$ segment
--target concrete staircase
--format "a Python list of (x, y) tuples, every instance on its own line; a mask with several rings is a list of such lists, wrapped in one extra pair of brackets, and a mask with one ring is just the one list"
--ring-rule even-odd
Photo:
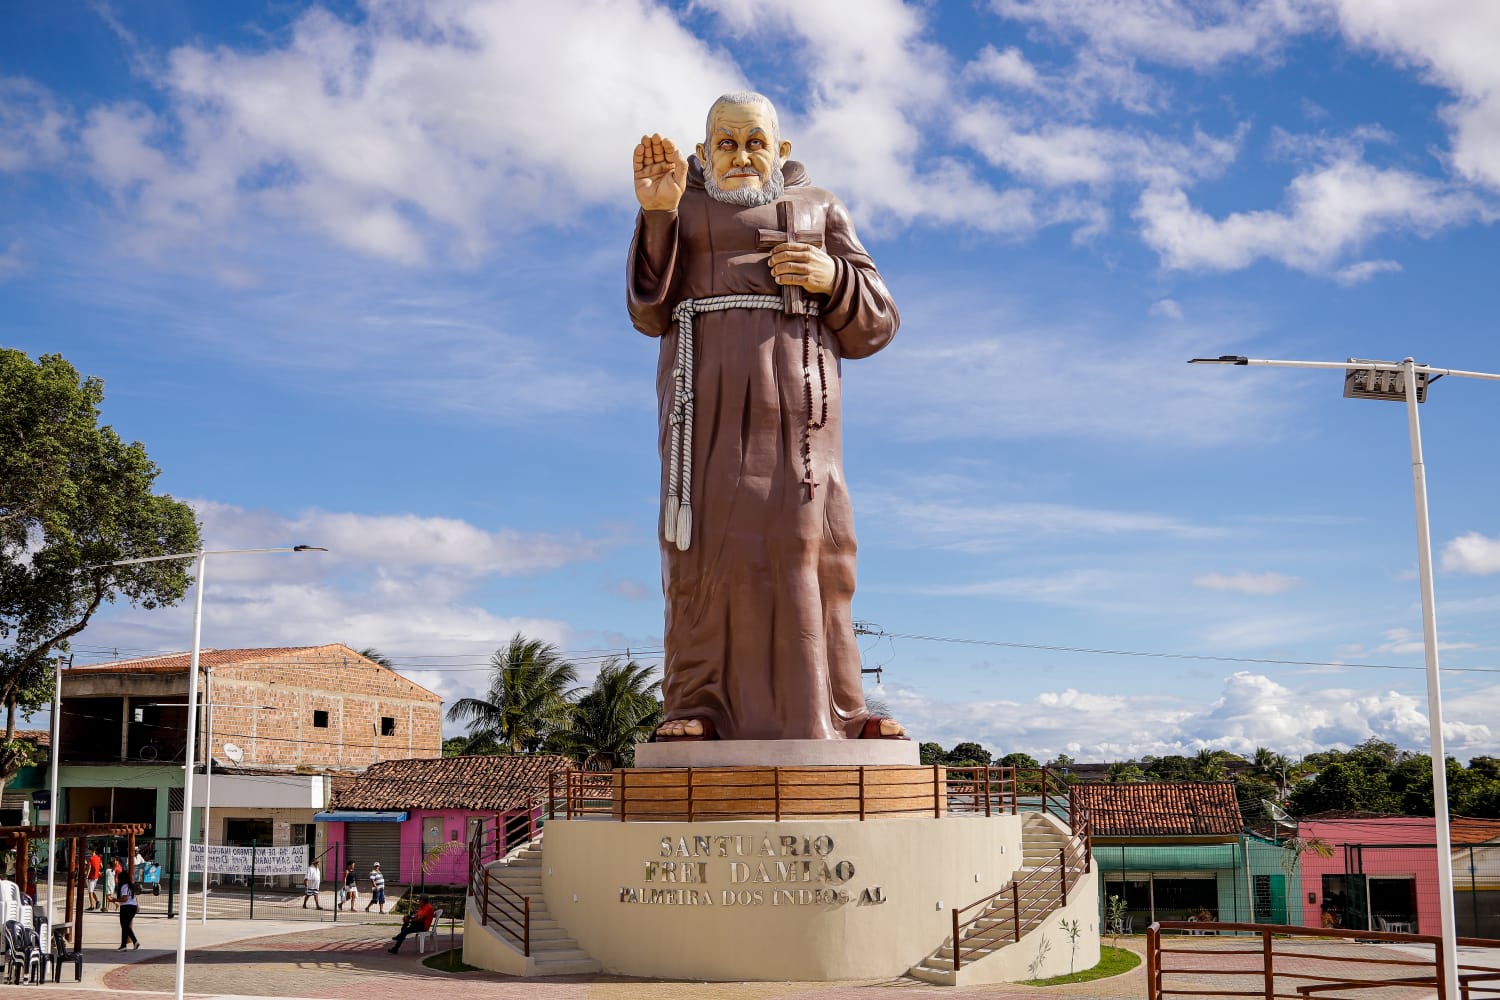
[[(932, 984), (952, 986), (959, 985), (960, 975), (988, 957), (1020, 943), (1030, 931), (1045, 923), (1058, 908), (1054, 906), (1028, 911), (1023, 897), (1020, 934), (1016, 932), (1012, 899), (1008, 885), (973, 926), (964, 930), (964, 938), (980, 933), (990, 939), (975, 951), (966, 947), (962, 970), (955, 970), (953, 941), (950, 935), (936, 951), (908, 971), (912, 977)], [(1021, 865), (1013, 874), (1012, 881), (1024, 883), (1025, 878), (1041, 869), (1050, 870), (1049, 880), (1055, 883), (1060, 851), (1068, 845), (1069, 835), (1066, 828), (1049, 816), (1039, 813), (1025, 815), (1022, 838), (1023, 856)]]
[[(549, 913), (542, 890), (543, 854), (540, 837), (488, 868), (509, 888), (530, 899), (530, 930), (531, 956), (526, 963), (529, 975), (540, 976), (589, 974), (601, 971), (600, 963), (583, 951)], [(519, 955), (521, 949), (509, 938), (492, 931)]]

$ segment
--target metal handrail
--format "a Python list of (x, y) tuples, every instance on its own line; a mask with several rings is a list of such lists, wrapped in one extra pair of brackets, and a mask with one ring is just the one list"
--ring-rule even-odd
[[(1436, 987), (1438, 998), (1453, 998), (1454, 992), (1444, 978), (1441, 935), (1210, 921), (1156, 921), (1146, 931), (1147, 1000), (1203, 994), (1201, 983), (1180, 990), (1166, 988), (1164, 976), (1178, 974), (1201, 976), (1260, 976), (1260, 989), (1234, 991), (1239, 995), (1292, 1000), (1338, 990), (1367, 989), (1396, 985)], [(1303, 948), (1278, 952), (1275, 945), (1296, 946), (1309, 939), (1354, 941), (1428, 946), (1433, 949), (1431, 958), (1403, 957), (1386, 949), (1368, 957)], [(1197, 939), (1193, 948), (1163, 946), (1163, 931), (1172, 932), (1250, 935), (1260, 938), (1259, 945), (1246, 948), (1243, 937), (1223, 938), (1224, 948)], [(1492, 993), (1494, 988), (1477, 984), (1495, 979), (1494, 956), (1483, 963), (1459, 966), (1459, 991), (1466, 999), (1474, 989)], [(1260, 967), (1229, 966), (1204, 968), (1203, 957), (1223, 953), (1261, 956)], [(1459, 937), (1458, 946), (1487, 949), (1494, 955), (1500, 948), (1500, 942), (1490, 939)], [(1196, 960), (1182, 968), (1167, 968), (1167, 957), (1175, 954), (1194, 955)], [(1333, 962), (1329, 976), (1308, 970), (1309, 963)], [(1355, 978), (1349, 967), (1372, 966), (1369, 979)], [(1416, 975), (1393, 976), (1391, 966), (1409, 967)], [(1277, 956), (1296, 960), (1297, 966), (1277, 968)], [(1277, 976), (1292, 987), (1293, 993), (1278, 989)], [(1303, 980), (1305, 985), (1292, 985), (1289, 980)]]
[[(966, 951), (972, 955), (1009, 934), (1017, 943), (1026, 932), (1040, 924), (1042, 917), (1067, 904), (1068, 890), (1091, 870), (1090, 825), (1086, 810), (1081, 817), (1075, 814), (1074, 821), (1079, 824), (1063, 846), (1058, 849), (1055, 871), (1050, 863), (1036, 868), (980, 900), (952, 911), (952, 938), (953, 964), (955, 972), (961, 969)], [(983, 920), (995, 918), (995, 925), (981, 930), (974, 930)], [(1006, 903), (997, 901), (1006, 894), (1010, 896), (1008, 913), (1002, 913)], [(965, 918), (964, 914), (978, 909), (972, 916)]]

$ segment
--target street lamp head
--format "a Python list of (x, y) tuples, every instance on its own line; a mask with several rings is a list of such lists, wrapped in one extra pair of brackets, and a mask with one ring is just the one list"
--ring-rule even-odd
[(293, 547), (292, 551), (297, 552), (311, 551), (326, 552), (329, 550), (323, 547), (300, 544)]
[(1216, 358), (1195, 358), (1188, 361), (1189, 364), (1224, 364), (1244, 366), (1249, 364), (1247, 356), (1224, 355)]

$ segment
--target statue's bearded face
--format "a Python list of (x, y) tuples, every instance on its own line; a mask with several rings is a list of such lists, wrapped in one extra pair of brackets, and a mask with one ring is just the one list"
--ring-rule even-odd
[(775, 125), (767, 107), (758, 104), (742, 105), (717, 106), (710, 120), (708, 142), (697, 147), (698, 158), (704, 169), (706, 189), (710, 195), (720, 201), (749, 206), (768, 204), (781, 196), (783, 185), (781, 165), (790, 151), (790, 142), (778, 142)]

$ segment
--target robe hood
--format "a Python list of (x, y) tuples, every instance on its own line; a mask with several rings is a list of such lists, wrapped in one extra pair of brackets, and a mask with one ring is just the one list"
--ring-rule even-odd
[[(811, 184), (806, 169), (800, 161), (788, 160), (782, 165), (785, 190), (789, 190)], [(688, 156), (688, 172), (687, 187), (701, 190), (705, 188), (703, 167), (696, 154)]]

